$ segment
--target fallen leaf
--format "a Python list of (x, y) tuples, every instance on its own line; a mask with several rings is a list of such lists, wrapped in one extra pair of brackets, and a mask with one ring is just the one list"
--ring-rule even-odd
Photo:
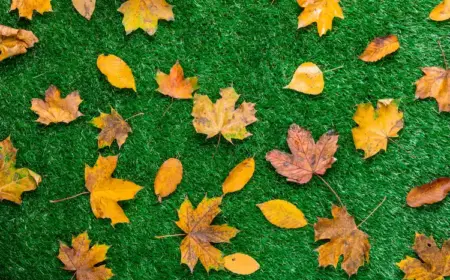
[(432, 204), (444, 200), (450, 191), (450, 178), (444, 177), (435, 180), (429, 183), (414, 188), (408, 193), (407, 198), (407, 204), (411, 207), (418, 207), (422, 206), (426, 204)]
[(246, 130), (246, 126), (251, 124), (257, 121), (255, 114), (256, 112), (254, 103), (243, 102), (236, 110), (234, 105), (239, 98), (239, 96), (233, 88), (231, 87), (220, 90), (221, 99), (217, 100), (215, 104), (213, 104), (207, 95), (194, 94), (194, 104), (192, 114), (194, 118), (193, 123), (197, 133), (206, 134), (208, 139), (220, 133), (222, 134), (227, 141), (232, 142), (232, 139), (237, 139), (242, 140), (252, 135)]
[(352, 129), (353, 138), (356, 149), (361, 149), (365, 151), (364, 159), (368, 158), (376, 154), (381, 150), (386, 150), (388, 141), (390, 137), (398, 137), (398, 133), (403, 127), (403, 113), (399, 111), (397, 102), (392, 99), (383, 99), (378, 101), (376, 111), (373, 107), (372, 104), (368, 103), (359, 104), (355, 113), (353, 119), (359, 126)]
[(17, 149), (15, 149), (9, 137), (0, 142), (0, 200), (8, 200), (17, 204), (21, 204), (22, 200), (21, 196), (23, 192), (35, 190), (41, 181), (41, 177), (34, 172), (26, 168), (15, 168)]
[(236, 274), (244, 275), (248, 275), (252, 274), (257, 271), (260, 267), (259, 263), (250, 256), (240, 253), (234, 253), (236, 254), (229, 255), (224, 257), (224, 267), (228, 270)]
[(320, 268), (332, 265), (336, 268), (338, 264), (341, 255), (343, 255), (343, 260), (341, 264), (342, 269), (350, 276), (356, 274), (360, 266), (369, 261), (369, 256), (370, 246), (367, 234), (358, 229), (352, 216), (347, 211), (345, 207), (340, 207), (333, 205), (332, 210), (333, 219), (323, 218), (319, 218), (317, 223), (314, 224), (315, 236), (315, 241), (322, 240), (329, 240), (328, 242), (320, 246), (317, 250), (319, 254), (318, 259)]
[(295, 205), (287, 201), (275, 199), (257, 205), (260, 209), (268, 221), (277, 227), (289, 229), (300, 228), (306, 226), (307, 222), (302, 211), (298, 209)]
[(266, 154), (266, 160), (269, 161), (279, 174), (286, 177), (288, 181), (304, 184), (310, 181), (313, 175), (321, 175), (325, 174), (326, 170), (331, 167), (336, 160), (334, 155), (338, 147), (337, 143), (338, 139), (338, 135), (334, 131), (330, 131), (322, 135), (317, 143), (315, 144), (310, 132), (295, 124), (291, 124), (288, 133), (287, 142), (292, 154), (288, 154), (277, 150), (273, 150)]
[(52, 12), (51, 1), (52, 0), (12, 0), (10, 11), (16, 10), (16, 8), (19, 12), (19, 17), (24, 17), (30, 20), (32, 20), (33, 15), (33, 11), (35, 10), (39, 13), (42, 14), (45, 12)]
[(158, 70), (156, 76), (156, 81), (159, 87), (156, 90), (161, 93), (170, 97), (180, 99), (192, 99), (192, 93), (199, 88), (197, 83), (198, 81), (197, 77), (184, 78), (184, 73), (182, 68), (178, 61), (171, 69), (169, 75), (162, 72)]
[(26, 53), (28, 48), (34, 47), (32, 46), (39, 41), (37, 37), (30, 31), (22, 29), (15, 29), (4, 25), (0, 25), (0, 61), (1, 61), (9, 57)]
[(414, 250), (416, 252), (420, 259), (413, 258), (408, 256), (396, 265), (405, 273), (404, 279), (429, 280), (443, 280), (445, 277), (450, 276), (450, 239), (445, 241), (441, 249), (437, 246), (433, 237), (428, 237), (422, 234), (416, 233), (415, 239)]
[(97, 60), (97, 66), (102, 73), (106, 76), (110, 84), (118, 88), (128, 88), (132, 89), (136, 92), (135, 80), (131, 70), (127, 64), (120, 58), (114, 55), (106, 55), (101, 54)]
[(111, 114), (100, 113), (100, 116), (92, 119), (91, 123), (96, 127), (102, 129), (98, 137), (98, 148), (100, 149), (111, 145), (114, 140), (116, 140), (119, 148), (124, 144), (129, 134), (132, 130), (128, 123), (118, 113), (115, 109), (111, 108)]
[(96, 218), (109, 218), (113, 226), (118, 223), (129, 223), (129, 220), (122, 209), (117, 202), (132, 199), (135, 197), (136, 193), (140, 191), (142, 187), (132, 182), (111, 177), (117, 165), (118, 156), (111, 156), (105, 157), (99, 156), (94, 167), (85, 166), (85, 179), (86, 187), (91, 194), (90, 201), (92, 210)]
[(446, 70), (438, 67), (426, 67), (421, 69), (425, 74), (422, 78), (416, 81), (416, 90), (415, 97), (421, 99), (430, 98), (435, 98), (438, 103), (439, 111), (450, 112), (450, 86), (448, 82), (450, 78), (450, 70)]
[(323, 92), (324, 86), (324, 80), (322, 72), (317, 65), (311, 62), (307, 62), (302, 64), (297, 68), (291, 81), (288, 85), (283, 88), (294, 90), (306, 94), (317, 95)]
[(396, 35), (387, 35), (389, 36), (375, 38), (367, 47), (363, 53), (358, 57), (362, 60), (366, 62), (375, 62), (381, 59), (390, 54), (396, 52), (400, 48), (400, 44)]
[(332, 29), (332, 24), (334, 17), (344, 19), (343, 11), (339, 5), (339, 0), (296, 0), (300, 7), (304, 8), (304, 9), (298, 18), (298, 28), (302, 28), (316, 22), (319, 36), (321, 36), (327, 33), (327, 31)]
[(31, 109), (40, 116), (36, 121), (49, 126), (50, 123), (58, 123), (60, 122), (69, 123), (74, 120), (83, 115), (78, 109), (82, 101), (78, 92), (78, 91), (73, 92), (65, 97), (66, 98), (61, 98), (61, 93), (55, 86), (51, 85), (47, 90), (45, 94), (45, 100), (34, 98), (32, 100), (32, 104)]
[(176, 222), (177, 226), (187, 234), (180, 245), (181, 255), (181, 263), (188, 265), (192, 273), (195, 266), (199, 260), (207, 271), (211, 269), (219, 270), (223, 268), (224, 262), (222, 252), (211, 245), (210, 243), (222, 243), (227, 242), (239, 232), (238, 230), (225, 224), (223, 225), (210, 225), (214, 219), (221, 211), (219, 207), (222, 201), (221, 197), (209, 199), (205, 197), (195, 210), (187, 197), (178, 211), (179, 221)]
[(103, 265), (98, 265), (106, 260), (106, 255), (110, 246), (97, 244), (91, 247), (90, 246), (91, 241), (88, 236), (87, 231), (75, 237), (72, 238), (72, 248), (61, 242), (60, 241), (60, 246), (58, 258), (65, 265), (63, 269), (74, 272), (77, 280), (105, 280), (110, 279), (113, 275), (112, 270)]
[(96, 0), (72, 0), (73, 5), (74, 7), (78, 12), (81, 15), (88, 20), (90, 20), (95, 9), (96, 4)]
[(172, 10), (172, 6), (168, 4), (165, 0), (129, 0), (122, 4), (118, 11), (122, 13), (124, 17), (122, 22), (125, 28), (126, 34), (129, 34), (134, 31), (140, 28), (142, 29), (150, 35), (154, 35), (157, 29), (158, 24), (158, 20), (162, 19), (168, 21), (174, 21), (174, 15)]
[(247, 158), (236, 166), (233, 169), (229, 174), (222, 186), (223, 194), (235, 192), (241, 190), (249, 181), (252, 177), (255, 169), (255, 162), (253, 158)]
[(157, 173), (154, 184), (154, 190), (159, 202), (161, 202), (163, 198), (168, 196), (175, 191), (177, 187), (180, 183), (182, 179), (183, 171), (183, 167), (181, 161), (175, 158), (170, 158), (163, 163)]
[(444, 0), (432, 10), (429, 16), (430, 18), (431, 19), (435, 21), (444, 21), (449, 19), (450, 17), (450, 0)]

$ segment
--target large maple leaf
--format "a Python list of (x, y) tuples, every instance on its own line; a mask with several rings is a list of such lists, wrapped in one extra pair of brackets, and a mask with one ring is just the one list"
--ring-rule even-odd
[(304, 9), (298, 18), (298, 28), (306, 27), (316, 21), (319, 35), (321, 36), (325, 34), (327, 31), (332, 29), (332, 23), (335, 16), (342, 19), (344, 18), (343, 12), (339, 4), (339, 0), (297, 0), (297, 3)]
[(450, 70), (446, 70), (442, 68), (436, 67), (426, 67), (421, 70), (426, 74), (416, 82), (416, 92), (415, 97), (420, 99), (429, 98), (435, 98), (438, 103), (440, 113), (441, 111), (450, 112)]
[(180, 246), (181, 254), (181, 263), (187, 264), (192, 272), (199, 259), (207, 271), (211, 269), (219, 270), (223, 268), (224, 262), (222, 252), (211, 245), (210, 243), (220, 243), (227, 242), (239, 232), (238, 230), (225, 224), (223, 225), (210, 225), (214, 219), (221, 211), (219, 207), (222, 201), (222, 197), (213, 198), (209, 199), (205, 197), (195, 210), (187, 197), (178, 210), (179, 221), (176, 222), (177, 226), (185, 232), (186, 236), (183, 240)]
[(32, 46), (39, 41), (33, 32), (27, 30), (21, 29), (15, 29), (4, 25), (0, 25), (0, 61), (13, 56), (26, 53), (28, 48), (34, 47)]

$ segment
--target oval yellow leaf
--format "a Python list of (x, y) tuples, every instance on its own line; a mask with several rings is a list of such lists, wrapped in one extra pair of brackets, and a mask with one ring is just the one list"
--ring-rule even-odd
[(323, 92), (324, 86), (324, 79), (323, 74), (319, 67), (315, 64), (311, 62), (307, 62), (302, 64), (297, 68), (291, 81), (288, 85), (283, 88), (290, 89), (307, 94), (317, 95)]
[(135, 79), (129, 66), (120, 58), (114, 55), (106, 55), (101, 54), (97, 60), (97, 66), (102, 73), (106, 76), (110, 84), (118, 88), (130, 88), (136, 91)]
[(158, 197), (158, 201), (161, 202), (162, 198), (166, 197), (175, 191), (178, 185), (182, 179), (183, 170), (182, 163), (178, 159), (174, 158), (170, 158), (163, 163), (158, 171), (155, 179), (154, 186), (155, 193)]
[(286, 228), (290, 229), (303, 227), (307, 225), (307, 221), (304, 216), (303, 212), (300, 210), (293, 204), (287, 201), (277, 199), (262, 203), (257, 205), (260, 209), (268, 221), (274, 225), (282, 228)]
[(435, 21), (444, 21), (449, 19), (450, 17), (450, 0), (445, 0), (442, 2), (434, 8), (431, 12), (429, 16), (430, 18), (431, 19)]
[(249, 275), (257, 271), (260, 267), (259, 263), (251, 257), (245, 254), (239, 253), (234, 253), (236, 254), (229, 255), (224, 257), (224, 267), (228, 270), (234, 273), (242, 275)]
[(229, 174), (222, 186), (223, 188), (223, 193), (225, 194), (238, 191), (242, 189), (249, 181), (252, 177), (255, 169), (255, 162), (253, 158), (247, 158), (236, 166), (233, 169)]

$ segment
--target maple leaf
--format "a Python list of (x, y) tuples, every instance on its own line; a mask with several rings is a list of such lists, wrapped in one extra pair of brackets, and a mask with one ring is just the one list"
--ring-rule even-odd
[(438, 103), (439, 111), (450, 112), (450, 85), (448, 81), (450, 77), (450, 70), (446, 70), (442, 68), (436, 67), (426, 67), (421, 70), (426, 74), (416, 82), (416, 90), (415, 97), (420, 99), (429, 98), (435, 98)]
[(428, 237), (422, 234), (416, 233), (415, 239), (414, 250), (421, 260), (414, 258), (408, 256), (396, 265), (405, 273), (404, 279), (429, 280), (443, 280), (445, 277), (450, 276), (450, 239), (445, 241), (441, 249), (437, 245), (433, 237)]
[(324, 80), (322, 72), (317, 65), (311, 62), (307, 62), (302, 64), (297, 68), (291, 81), (288, 85), (284, 87), (284, 88), (293, 90), (307, 94), (317, 95), (323, 92), (324, 86)]
[(435, 180), (429, 183), (414, 188), (408, 193), (407, 198), (407, 204), (411, 207), (418, 207), (422, 206), (426, 204), (432, 204), (444, 200), (450, 191), (450, 178), (444, 177)]
[(400, 47), (398, 39), (396, 35), (387, 35), (389, 36), (375, 38), (367, 47), (363, 53), (358, 57), (362, 60), (366, 62), (375, 62), (383, 58), (388, 55), (397, 51)]
[(33, 16), (33, 12), (35, 9), (38, 13), (42, 14), (45, 12), (51, 12), (52, 10), (51, 4), (51, 0), (12, 0), (11, 6), (10, 9), (12, 11), (17, 9), (19, 12), (19, 17), (24, 17), (30, 20), (31, 20)]
[(207, 138), (211, 138), (219, 133), (221, 133), (227, 141), (232, 142), (232, 139), (237, 139), (242, 140), (252, 135), (246, 130), (246, 126), (258, 121), (255, 115), (256, 112), (254, 103), (243, 102), (236, 110), (235, 108), (235, 104), (239, 97), (235, 90), (231, 87), (220, 90), (221, 99), (217, 100), (215, 104), (213, 104), (207, 95), (194, 94), (194, 104), (192, 112), (192, 116), (194, 117), (193, 124), (197, 133), (207, 134)]
[(397, 103), (392, 99), (383, 99), (378, 101), (376, 111), (370, 103), (359, 104), (355, 113), (353, 119), (359, 126), (352, 129), (353, 138), (356, 149), (361, 149), (365, 151), (364, 159), (368, 158), (376, 154), (381, 150), (386, 150), (389, 137), (398, 137), (398, 133), (403, 127), (403, 113), (399, 111)]
[(298, 209), (295, 205), (285, 200), (275, 199), (257, 205), (260, 209), (267, 220), (272, 224), (278, 227), (290, 229), (303, 227), (307, 225), (307, 221), (302, 211)]
[(158, 70), (156, 76), (156, 80), (159, 86), (156, 90), (161, 93), (169, 96), (173, 98), (182, 99), (192, 99), (192, 93), (199, 88), (197, 83), (198, 81), (197, 77), (184, 78), (184, 73), (182, 68), (178, 61), (171, 69), (169, 75), (166, 74)]
[(255, 170), (255, 163), (254, 158), (247, 158), (236, 166), (230, 172), (223, 184), (222, 187), (223, 194), (225, 194), (239, 191), (249, 182), (252, 177)]
[(61, 122), (68, 123), (83, 115), (78, 109), (78, 108), (82, 101), (78, 92), (78, 91), (73, 92), (64, 98), (61, 98), (61, 93), (56, 87), (52, 85), (47, 90), (45, 94), (45, 101), (40, 99), (34, 98), (32, 100), (32, 104), (31, 109), (40, 116), (36, 121), (49, 126), (50, 123), (57, 123)]
[(182, 179), (183, 171), (183, 167), (181, 161), (175, 158), (170, 158), (163, 163), (157, 173), (154, 184), (154, 189), (155, 193), (158, 197), (158, 201), (161, 202), (163, 198), (168, 196), (175, 191), (177, 187), (180, 183)]
[(74, 271), (77, 280), (105, 280), (109, 279), (114, 275), (111, 270), (104, 265), (96, 266), (98, 264), (106, 260), (106, 256), (107, 252), (110, 247), (106, 245), (95, 245), (90, 248), (90, 243), (91, 241), (88, 236), (87, 231), (75, 237), (72, 238), (72, 249), (60, 241), (60, 246), (58, 258), (65, 265), (63, 269), (70, 271)]
[(303, 184), (309, 182), (314, 174), (319, 175), (325, 174), (326, 170), (331, 167), (336, 160), (333, 156), (337, 150), (338, 135), (334, 131), (330, 131), (322, 136), (315, 144), (310, 132), (295, 124), (291, 124), (288, 133), (287, 142), (292, 154), (288, 154), (277, 150), (273, 150), (266, 154), (266, 160), (269, 161), (279, 174), (286, 177), (288, 181)]
[(22, 201), (21, 196), (23, 192), (35, 190), (41, 181), (41, 177), (34, 172), (26, 168), (15, 168), (17, 149), (15, 149), (9, 137), (0, 142), (0, 200), (8, 200), (17, 204), (21, 204)]
[(22, 29), (15, 29), (4, 25), (0, 25), (0, 61), (1, 61), (9, 57), (26, 53), (28, 48), (34, 47), (32, 46), (39, 41), (37, 37), (30, 31)]
[(118, 113), (115, 109), (111, 108), (111, 114), (100, 113), (100, 116), (92, 119), (91, 123), (96, 127), (102, 129), (98, 137), (98, 148), (100, 149), (107, 146), (111, 146), (112, 142), (116, 139), (119, 148), (124, 144), (129, 134), (132, 130), (128, 123)]
[(322, 240), (330, 240), (316, 249), (319, 254), (318, 258), (319, 266), (324, 267), (332, 264), (336, 269), (341, 255), (344, 257), (341, 265), (342, 269), (350, 276), (357, 273), (360, 266), (369, 261), (369, 256), (370, 246), (367, 234), (358, 229), (352, 216), (347, 211), (345, 207), (340, 207), (332, 205), (332, 213), (333, 219), (323, 218), (319, 218), (317, 223), (314, 224), (315, 236), (315, 241)]
[(192, 273), (199, 259), (207, 271), (211, 269), (219, 270), (223, 268), (224, 262), (222, 252), (211, 245), (210, 243), (222, 243), (227, 242), (239, 232), (238, 230), (225, 224), (223, 225), (210, 225), (214, 219), (221, 211), (219, 207), (222, 201), (222, 197), (208, 199), (206, 196), (195, 210), (187, 197), (178, 210), (179, 221), (176, 222), (177, 226), (185, 232), (186, 236), (183, 240), (180, 246), (181, 254), (181, 263), (187, 264)]
[(78, 12), (81, 15), (88, 20), (90, 20), (95, 9), (96, 4), (96, 0), (72, 0), (72, 3), (74, 7)]
[(111, 177), (117, 165), (118, 156), (111, 156), (105, 157), (99, 156), (94, 167), (86, 165), (85, 170), (85, 179), (86, 187), (91, 194), (90, 201), (92, 210), (96, 218), (109, 218), (113, 226), (118, 223), (129, 223), (129, 220), (122, 209), (117, 202), (120, 201), (133, 199), (137, 193), (142, 189), (142, 187), (132, 182)]
[(450, 0), (444, 0), (432, 10), (429, 16), (430, 18), (431, 19), (435, 21), (444, 21), (449, 19), (450, 17)]
[(334, 17), (344, 19), (343, 11), (339, 5), (339, 0), (297, 0), (298, 5), (304, 9), (298, 18), (298, 28), (302, 28), (316, 22), (319, 35), (320, 36), (324, 35), (327, 31), (332, 29), (332, 24)]
[(130, 68), (122, 59), (114, 55), (104, 55), (102, 54), (98, 56), (97, 62), (97, 66), (100, 71), (106, 76), (110, 84), (118, 88), (132, 88), (136, 93), (136, 88), (135, 81), (134, 77)]
[(140, 28), (142, 29), (150, 35), (152, 35), (156, 32), (158, 24), (158, 20), (163, 19), (167, 21), (174, 21), (174, 15), (172, 10), (172, 6), (168, 4), (165, 0), (129, 0), (122, 4), (118, 11), (122, 13), (124, 17), (122, 22), (125, 28), (126, 34), (128, 34)]

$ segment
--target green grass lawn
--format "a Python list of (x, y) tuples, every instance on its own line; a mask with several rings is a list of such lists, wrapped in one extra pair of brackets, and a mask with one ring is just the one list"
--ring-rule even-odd
[[(348, 276), (339, 268), (319, 268), (315, 249), (323, 242), (314, 242), (313, 225), (319, 217), (331, 217), (331, 205), (338, 202), (318, 177), (302, 186), (286, 182), (263, 157), (273, 148), (287, 151), (286, 134), (290, 124), (296, 123), (312, 132), (316, 139), (331, 128), (340, 133), (337, 161), (324, 177), (337, 191), (358, 223), (387, 195), (387, 202), (360, 228), (371, 237), (370, 263), (360, 269), (355, 279), (400, 279), (404, 274), (394, 265), (407, 255), (413, 256), (412, 246), (415, 232), (433, 235), (439, 243), (450, 237), (450, 213), (449, 200), (431, 206), (413, 209), (406, 206), (405, 197), (410, 188), (450, 174), (450, 113), (438, 113), (436, 100), (414, 100), (414, 82), (422, 76), (420, 68), (426, 66), (444, 66), (437, 40), (441, 38), (444, 49), (450, 57), (450, 22), (437, 23), (428, 19), (428, 14), (441, 0), (342, 0), (345, 20), (335, 19), (332, 31), (320, 39), (315, 25), (296, 31), (297, 17), (302, 10), (294, 0), (221, 0), (168, 1), (174, 6), (175, 22), (161, 22), (154, 38), (139, 30), (126, 36), (121, 22), (122, 16), (117, 10), (123, 1), (98, 1), (92, 20), (88, 22), (73, 9), (70, 0), (52, 0), (53, 12), (35, 16), (32, 21), (18, 20), (17, 12), (8, 13), (10, 0), (0, 2), (0, 24), (32, 30), (41, 41), (27, 54), (0, 62), (0, 141), (10, 135), (15, 146), (19, 149), (17, 166), (29, 168), (43, 176), (43, 181), (36, 191), (24, 194), (21, 207), (5, 201), (0, 204), (0, 279), (70, 279), (71, 274), (60, 269), (63, 265), (57, 258), (59, 240), (69, 243), (72, 236), (87, 230), (93, 242), (112, 245), (106, 262), (119, 279), (344, 279)], [(199, 263), (192, 276), (187, 266), (180, 264), (179, 237), (157, 241), (153, 236), (181, 232), (173, 221), (177, 220), (177, 210), (187, 194), (196, 206), (205, 195), (216, 196), (221, 195), (221, 184), (233, 166), (253, 154), (256, 160), (256, 171), (252, 180), (241, 192), (226, 196), (215, 224), (226, 223), (242, 231), (229, 243), (216, 246), (226, 254), (241, 252), (251, 255), (260, 263), (261, 269), (250, 277), (237, 276), (225, 271), (207, 273)], [(167, 113), (163, 115), (172, 100), (156, 92), (157, 85), (154, 79), (157, 69), (167, 72), (177, 59), (181, 62), (187, 76), (199, 76), (200, 94), (207, 94), (214, 102), (219, 96), (219, 89), (233, 85), (241, 97), (239, 101), (255, 102), (259, 121), (248, 127), (253, 136), (233, 144), (223, 141), (216, 153), (217, 138), (207, 140), (193, 129), (191, 116), (192, 100), (175, 101)], [(114, 177), (130, 180), (144, 187), (134, 200), (121, 203), (131, 223), (111, 227), (109, 220), (96, 219), (90, 208), (88, 195), (54, 205), (48, 201), (84, 192), (84, 164), (93, 165), (99, 155), (121, 154)], [(399, 138), (389, 143), (388, 151), (363, 161), (362, 151), (355, 151), (351, 133), (356, 104), (367, 102), (374, 104), (381, 98), (401, 98), (400, 110), (404, 111), (405, 126)], [(83, 101), (79, 110), (86, 115), (67, 125), (59, 124), (46, 127), (35, 122), (37, 116), (30, 109), (32, 98), (43, 98), (45, 90), (52, 84), (60, 88), (64, 95), (79, 89)], [(88, 123), (101, 112), (109, 112), (112, 105), (125, 119), (141, 111), (146, 114), (129, 120), (133, 131), (119, 152), (117, 145), (98, 151), (96, 137), (100, 131)], [(266, 221), (256, 204), (275, 198), (288, 200), (302, 209), (309, 222), (307, 227), (294, 230), (279, 229)], [(290, 80), (297, 66), (306, 61), (314, 61), (323, 71), (344, 65), (342, 69), (325, 73), (325, 89), (322, 95), (313, 97), (282, 89)], [(137, 92), (114, 89), (96, 67), (96, 58), (101, 53), (119, 55), (132, 68), (137, 84)], [(160, 164), (169, 157), (178, 157), (184, 165), (184, 178), (177, 191), (159, 205), (153, 191), (153, 181)], [(376, 63), (368, 64), (356, 58), (374, 37), (397, 34), (402, 47), (398, 52)]]

